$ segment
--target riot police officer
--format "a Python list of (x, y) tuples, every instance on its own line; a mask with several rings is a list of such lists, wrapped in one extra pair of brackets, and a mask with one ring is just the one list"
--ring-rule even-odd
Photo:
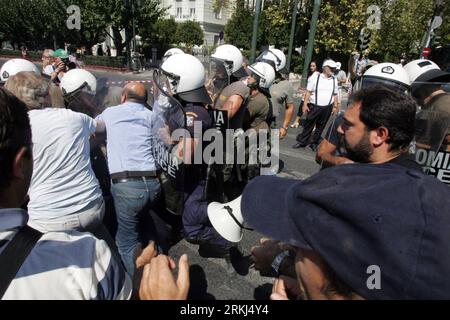
[[(160, 68), (154, 75), (155, 89), (154, 87), (155, 101), (153, 108), (154, 114), (153, 118), (154, 154), (155, 159), (163, 172), (161, 179), (166, 208), (174, 214), (181, 215), (186, 240), (192, 243), (200, 244), (199, 254), (219, 256), (226, 256), (231, 248), (231, 244), (219, 235), (210, 224), (207, 213), (208, 199), (204, 199), (204, 191), (206, 184), (206, 177), (208, 164), (204, 162), (202, 157), (199, 163), (195, 162), (194, 156), (196, 152), (202, 153), (203, 137), (203, 132), (212, 127), (213, 123), (206, 106), (212, 103), (205, 86), (205, 71), (201, 62), (192, 55), (184, 54), (177, 54), (171, 56), (163, 62)], [(200, 132), (196, 132), (195, 127), (201, 128)], [(185, 133), (180, 136), (177, 132)]]
[(436, 177), (443, 182), (450, 185), (450, 94), (443, 89), (444, 85), (450, 82), (450, 73), (444, 72), (433, 61), (421, 59), (415, 60), (405, 65), (405, 69), (409, 76), (411, 83), (412, 95), (421, 107), (423, 111), (429, 113), (428, 117), (423, 119), (429, 128), (422, 130), (426, 135), (422, 140), (428, 140), (427, 146), (420, 150), (416, 154), (416, 161), (423, 166), (426, 172)]
[[(247, 99), (245, 107), (246, 112), (244, 120), (244, 130), (252, 130), (250, 134), (255, 134), (260, 138), (259, 132), (264, 130), (269, 134), (269, 127), (271, 111), (270, 108), (270, 90), (276, 76), (275, 71), (272, 66), (264, 62), (258, 62), (250, 66), (249, 65), (250, 75), (248, 81), (248, 86), (250, 89), (250, 97)], [(248, 163), (246, 167), (246, 179), (249, 180), (260, 174), (260, 163)], [(269, 150), (269, 144), (262, 145), (262, 141), (258, 141), (257, 149), (260, 153), (266, 151), (266, 154)], [(255, 148), (251, 144), (248, 148), (248, 153), (254, 152)], [(249, 154), (249, 162), (252, 158), (252, 154)]]
[(2, 86), (6, 82), (8, 78), (20, 72), (25, 71), (30, 71), (35, 73), (39, 76), (41, 74), (38, 68), (31, 62), (27, 60), (23, 59), (13, 59), (9, 60), (1, 67), (0, 72), (0, 86)]
[(279, 115), (281, 111), (281, 108), (285, 107), (284, 119), (281, 127), (280, 128), (280, 138), (284, 138), (287, 134), (288, 128), (294, 114), (294, 102), (293, 97), (294, 91), (290, 82), (283, 77), (281, 73), (286, 65), (286, 55), (280, 50), (275, 48), (264, 51), (257, 59), (257, 61), (268, 62), (266, 63), (272, 64), (276, 72), (276, 78), (270, 90), (271, 97), (272, 115), (270, 123), (275, 129), (276, 125), (276, 119)]
[(243, 56), (239, 49), (232, 45), (226, 44), (218, 47), (211, 56), (216, 72), (209, 85), (214, 105), (214, 109), (227, 111), (227, 115), (229, 120), (229, 129), (237, 129), (242, 127), (242, 123), (244, 111), (241, 107), (248, 96), (248, 90), (245, 79), (248, 75), (243, 66)]

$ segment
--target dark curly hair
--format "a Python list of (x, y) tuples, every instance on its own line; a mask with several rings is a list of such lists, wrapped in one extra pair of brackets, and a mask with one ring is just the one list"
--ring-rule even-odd
[(415, 129), (415, 119), (416, 111), (418, 107), (415, 101), (410, 97), (401, 92), (395, 91), (380, 85), (376, 85), (367, 89), (360, 90), (353, 95), (350, 103), (361, 102), (360, 115), (360, 120), (371, 130), (381, 127), (386, 127), (389, 131), (389, 137), (387, 142), (390, 144), (390, 151), (402, 150), (408, 147), (414, 137)]
[(12, 176), (12, 168), (14, 159), (17, 153), (22, 147), (26, 147), (28, 151), (27, 157), (31, 157), (31, 147), (32, 143), (31, 138), (31, 128), (29, 119), (27, 106), (20, 100), (4, 88), (0, 88), (0, 190), (9, 186)]

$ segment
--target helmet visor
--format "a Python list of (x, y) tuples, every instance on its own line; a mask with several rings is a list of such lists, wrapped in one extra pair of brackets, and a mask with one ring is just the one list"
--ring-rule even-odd
[(366, 89), (373, 86), (378, 85), (382, 85), (394, 90), (397, 90), (404, 93), (408, 94), (410, 90), (409, 86), (406, 85), (399, 82), (389, 81), (391, 80), (377, 78), (367, 77), (363, 77), (362, 80), (361, 89)]
[[(280, 59), (275, 53), (270, 50), (266, 50), (262, 52), (256, 59), (257, 62), (265, 62), (269, 64), (274, 67), (275, 71), (278, 71), (282, 61)], [(270, 60), (269, 56), (269, 55), (274, 58)]]

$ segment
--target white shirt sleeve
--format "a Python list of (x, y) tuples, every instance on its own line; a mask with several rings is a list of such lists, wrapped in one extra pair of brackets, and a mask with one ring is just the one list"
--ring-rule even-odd
[(51, 76), (51, 75), (54, 71), (54, 69), (52, 65), (48, 65), (43, 69), (43, 73), (46, 75)]
[(307, 91), (313, 92), (314, 90), (315, 92), (315, 88), (317, 80), (317, 74), (314, 74), (308, 78), (307, 87)]
[(96, 131), (97, 123), (95, 120), (88, 116), (84, 114), (80, 114), (83, 119), (84, 123), (84, 126), (87, 131), (89, 135), (93, 135)]
[(334, 86), (334, 90), (333, 95), (338, 95), (338, 82), (336, 78), (334, 78), (334, 82), (335, 82)]

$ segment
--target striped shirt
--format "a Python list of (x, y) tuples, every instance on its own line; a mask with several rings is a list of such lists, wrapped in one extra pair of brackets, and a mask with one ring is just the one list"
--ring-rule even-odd
[[(6, 300), (88, 300), (121, 299), (129, 299), (132, 292), (131, 280), (120, 263), (103, 240), (99, 240), (90, 234), (73, 231), (66, 232), (50, 232), (43, 235), (36, 244), (11, 283), (3, 297)], [(0, 209), (0, 255), (7, 246), (9, 241), (13, 239), (19, 228), (27, 224), (28, 217), (26, 212), (21, 209)]]

